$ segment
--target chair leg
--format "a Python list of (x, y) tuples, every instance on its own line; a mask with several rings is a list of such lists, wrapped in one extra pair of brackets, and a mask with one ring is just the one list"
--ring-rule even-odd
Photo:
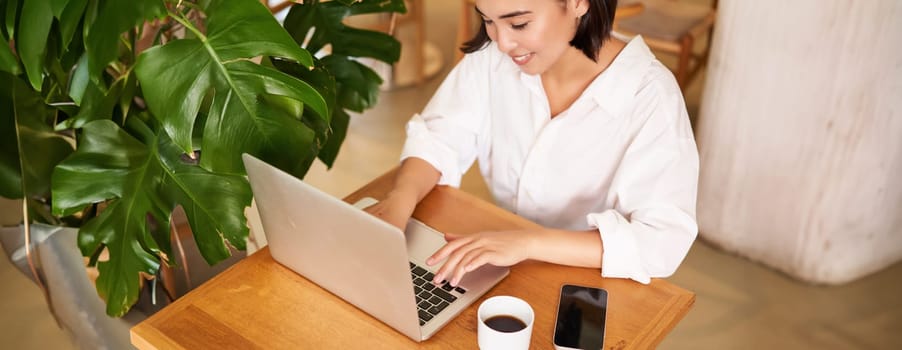
[(681, 39), (681, 48), (679, 56), (677, 72), (676, 73), (676, 79), (681, 89), (685, 89), (688, 84), (689, 76), (690, 63), (692, 56), (692, 48), (694, 40), (691, 35), (687, 35)]
[(415, 36), (416, 62), (415, 66), (416, 72), (415, 78), (416, 76), (415, 84), (418, 86), (422, 84), (425, 80), (425, 40), (424, 11), (423, 7), (425, 4), (423, 0), (411, 0), (413, 7), (413, 15), (415, 23)]
[(455, 50), (455, 60), (458, 61), (463, 58), (463, 52), (459, 51), (462, 44), (468, 40), (473, 36), (472, 29), (472, 10), (470, 6), (469, 0), (461, 0), (461, 5), (460, 14), (458, 22), (458, 28), (456, 45)]

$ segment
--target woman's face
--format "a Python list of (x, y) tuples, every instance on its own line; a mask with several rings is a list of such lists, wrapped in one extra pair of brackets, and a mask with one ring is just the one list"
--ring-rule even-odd
[(579, 17), (585, 13), (588, 5), (586, 0), (476, 0), (476, 7), (485, 22), (487, 34), (503, 53), (507, 54), (525, 73), (533, 75), (542, 74), (555, 64), (571, 46), (569, 43), (575, 35)]

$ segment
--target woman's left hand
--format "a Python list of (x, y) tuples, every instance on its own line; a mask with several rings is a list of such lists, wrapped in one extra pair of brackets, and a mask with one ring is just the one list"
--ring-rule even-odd
[(493, 231), (467, 235), (446, 233), (445, 238), (448, 243), (427, 259), (426, 263), (431, 266), (446, 258), (448, 259), (436, 273), (433, 283), (438, 284), (447, 279), (454, 287), (458, 284), (465, 274), (474, 270), (485, 264), (489, 264), (497, 266), (511, 266), (529, 258), (534, 235), (527, 231)]

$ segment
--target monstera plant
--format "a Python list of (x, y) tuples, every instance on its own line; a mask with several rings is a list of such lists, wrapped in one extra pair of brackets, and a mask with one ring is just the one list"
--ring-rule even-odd
[(349, 122), (348, 111), (362, 111), (375, 103), (381, 78), (353, 58), (368, 57), (390, 63), (397, 61), (401, 45), (387, 34), (345, 26), (344, 18), (358, 14), (405, 12), (403, 0), (306, 0), (291, 7), (282, 27), (259, 0), (0, 0), (0, 196), (25, 199), (27, 221), (79, 227), (78, 247), (100, 271), (95, 285), (111, 316), (122, 316), (137, 300), (143, 274), (156, 275), (161, 264), (174, 265), (169, 229), (172, 212), (178, 206), (183, 207), (200, 251), (210, 265), (230, 256), (229, 246), (243, 250), (248, 230), (244, 213), (252, 198), (241, 160), (242, 153), (249, 153), (301, 178), (317, 158), (330, 167), (337, 155)]

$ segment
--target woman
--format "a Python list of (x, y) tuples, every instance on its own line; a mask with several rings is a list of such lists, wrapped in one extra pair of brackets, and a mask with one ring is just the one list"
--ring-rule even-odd
[(544, 229), (476, 233), (472, 235), (445, 234), (448, 243), (426, 261), (430, 266), (445, 261), (435, 274), (435, 284), (445, 280), (456, 286), (466, 273), (486, 264), (509, 266), (528, 259), (575, 266), (600, 267), (602, 275), (650, 283), (650, 278), (671, 276), (684, 258), (696, 236), (695, 210), (698, 172), (698, 156), (681, 91), (669, 70), (657, 61), (639, 36), (627, 42), (610, 35), (617, 0), (476, 0), (476, 7), (483, 20), (479, 33), (461, 49), (468, 53), (449, 75), (424, 110), (409, 121), (401, 165), (392, 192), (367, 211), (402, 229), (419, 201), (436, 185), (458, 186), (462, 175), (478, 157), (481, 171), (498, 205), (542, 225)]

